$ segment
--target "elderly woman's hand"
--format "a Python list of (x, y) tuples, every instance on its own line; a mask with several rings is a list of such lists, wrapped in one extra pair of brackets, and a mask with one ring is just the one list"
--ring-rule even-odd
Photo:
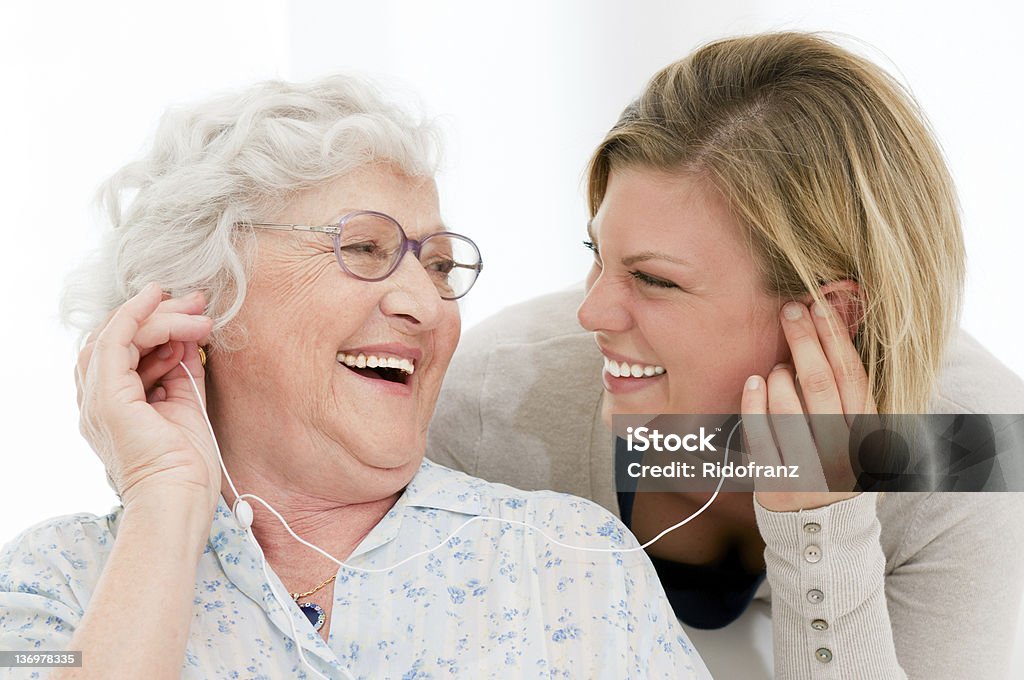
[(868, 379), (861, 360), (844, 324), (828, 306), (814, 305), (810, 310), (801, 303), (791, 302), (783, 307), (782, 327), (790, 348), (800, 385), (798, 390), (792, 366), (779, 364), (766, 379), (752, 375), (743, 389), (742, 406), (744, 432), (752, 461), (768, 465), (798, 465), (801, 476), (796, 488), (790, 479), (782, 480), (785, 491), (772, 490), (771, 481), (755, 485), (756, 500), (768, 510), (791, 511), (820, 507), (856, 496), (854, 491), (826, 491), (822, 489), (853, 489), (856, 483), (850, 459), (851, 428), (859, 414), (877, 414), (876, 407), (868, 392)]
[(159, 286), (152, 283), (112, 313), (104, 324), (92, 333), (79, 355), (76, 372), (81, 431), (103, 462), (125, 508), (143, 495), (184, 489), (210, 504), (211, 516), (220, 492), (220, 469), (215, 450), (191, 382), (178, 362), (183, 361), (195, 378), (205, 404), (204, 371), (198, 352), (198, 344), (206, 341), (212, 329), (212, 320), (203, 314), (205, 301), (200, 293), (163, 300)]

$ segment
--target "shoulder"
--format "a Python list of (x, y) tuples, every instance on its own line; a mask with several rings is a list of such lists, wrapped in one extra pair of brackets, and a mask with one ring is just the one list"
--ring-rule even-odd
[(557, 488), (593, 497), (595, 488), (605, 488), (604, 474), (610, 480), (610, 464), (600, 464), (599, 481), (591, 481), (592, 447), (596, 442), (603, 456), (608, 439), (600, 423), (602, 358), (592, 335), (579, 326), (574, 312), (582, 299), (582, 287), (575, 287), (509, 307), (469, 330), (461, 340), (447, 372), (429, 432), (428, 455), (435, 461), (491, 479), (510, 481), (517, 486), (534, 489)]
[(80, 513), (51, 518), (30, 527), (4, 545), (0, 553), (0, 592), (40, 594), (66, 602), (86, 601), (113, 545), (117, 524), (121, 511), (119, 507), (107, 515), (101, 516), (88, 513)]
[(463, 382), (480, 383), (488, 369), (501, 375), (510, 371), (547, 373), (556, 372), (560, 375), (570, 375), (578, 371), (578, 362), (601, 362), (592, 334), (579, 326), (575, 313), (583, 298), (582, 286), (578, 285), (561, 291), (545, 295), (505, 308), (476, 325), (464, 334), (453, 357), (445, 387), (450, 388), (450, 383)]
[(985, 414), (1024, 413), (1024, 381), (989, 352), (974, 338), (964, 331), (959, 329), (950, 344), (943, 367), (940, 372), (932, 411), (939, 413), (980, 413)]
[(933, 492), (929, 493), (886, 493), (878, 502), (878, 516), (882, 529), (881, 541), (887, 557), (887, 571), (910, 562), (943, 562), (952, 567), (973, 564), (974, 556), (982, 556), (990, 564), (998, 563), (997, 554), (1009, 558), (1024, 539), (1024, 524), (1018, 520), (1024, 513), (1024, 493), (1004, 492)]
[(555, 367), (560, 366), (557, 354), (538, 351), (552, 343), (573, 345), (580, 342), (596, 351), (591, 335), (577, 324), (575, 312), (583, 298), (582, 286), (578, 285), (565, 290), (535, 298), (500, 310), (463, 333), (455, 352), (445, 379), (444, 388), (447, 393), (478, 389), (490, 364), (500, 373), (506, 370), (501, 358), (491, 361), (496, 351), (504, 355), (505, 348), (516, 347), (518, 356), (532, 347), (537, 349), (531, 360), (551, 363)]
[(457, 355), (476, 356), (488, 352), (497, 346), (510, 345), (536, 345), (549, 343), (553, 341), (570, 342), (579, 337), (592, 342), (590, 334), (578, 325), (575, 312), (584, 298), (582, 285), (578, 284), (564, 290), (534, 298), (505, 308), (476, 325), (466, 333), (460, 343)]

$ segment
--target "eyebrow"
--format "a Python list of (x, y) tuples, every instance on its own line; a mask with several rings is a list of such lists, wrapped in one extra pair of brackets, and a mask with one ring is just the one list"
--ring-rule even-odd
[[(693, 264), (685, 260), (663, 253), (655, 251), (644, 251), (642, 252), (622, 259), (622, 265), (628, 267), (640, 262), (656, 259), (662, 260), (683, 266), (692, 268)], [(592, 219), (587, 221), (587, 231), (589, 239), (596, 244), (597, 240), (592, 230)]]
[(690, 267), (694, 266), (690, 262), (667, 254), (654, 251), (645, 251), (622, 259), (623, 266), (630, 266), (637, 263), (655, 259), (659, 259), (683, 266)]

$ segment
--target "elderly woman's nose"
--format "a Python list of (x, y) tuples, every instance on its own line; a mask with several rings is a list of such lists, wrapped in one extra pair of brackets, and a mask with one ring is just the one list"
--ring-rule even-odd
[(589, 331), (625, 331), (631, 326), (631, 318), (623, 292), (603, 274), (595, 279), (589, 286), (585, 297), (577, 311), (577, 317), (580, 324)]
[(381, 300), (381, 308), (384, 314), (390, 317), (402, 319), (423, 331), (435, 327), (443, 317), (443, 301), (437, 288), (424, 268), (412, 254), (408, 253), (401, 261), (398, 267), (387, 280), (392, 286)]

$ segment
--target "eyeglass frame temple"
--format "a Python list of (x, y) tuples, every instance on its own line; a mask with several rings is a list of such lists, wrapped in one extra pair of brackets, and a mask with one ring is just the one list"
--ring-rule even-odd
[(308, 225), (292, 224), (270, 223), (240, 222), (238, 225), (280, 231), (302, 231), (340, 235), (341, 231), (340, 227), (333, 225)]

